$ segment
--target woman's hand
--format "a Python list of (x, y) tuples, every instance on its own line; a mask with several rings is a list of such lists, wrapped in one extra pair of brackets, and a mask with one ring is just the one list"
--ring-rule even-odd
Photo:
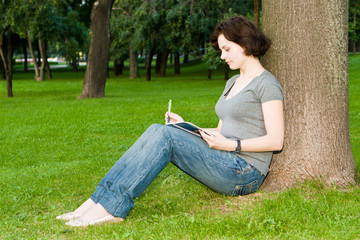
[(171, 123), (184, 122), (183, 118), (177, 114), (175, 113), (170, 112), (166, 112), (165, 115), (165, 123), (167, 124)]
[(210, 148), (221, 150), (229, 151), (233, 151), (235, 150), (237, 146), (237, 142), (226, 138), (219, 132), (217, 131), (209, 131), (210, 135), (209, 135), (203, 131), (200, 131), (200, 133), (203, 139), (206, 141)]

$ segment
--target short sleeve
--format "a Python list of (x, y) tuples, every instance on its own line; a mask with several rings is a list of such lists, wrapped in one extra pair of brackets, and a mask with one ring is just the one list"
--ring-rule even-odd
[(274, 100), (279, 100), (283, 101), (284, 100), (283, 89), (280, 83), (277, 78), (272, 75), (264, 77), (259, 85), (258, 92), (258, 96), (260, 100), (261, 104), (262, 103)]

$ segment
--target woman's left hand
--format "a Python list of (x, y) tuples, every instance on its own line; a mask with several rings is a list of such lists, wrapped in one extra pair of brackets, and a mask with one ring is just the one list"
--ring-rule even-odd
[(236, 149), (237, 143), (238, 142), (225, 138), (220, 132), (216, 131), (212, 131), (211, 130), (210, 135), (206, 134), (204, 131), (200, 131), (200, 133), (203, 139), (206, 141), (210, 148), (221, 150), (229, 151), (233, 151)]

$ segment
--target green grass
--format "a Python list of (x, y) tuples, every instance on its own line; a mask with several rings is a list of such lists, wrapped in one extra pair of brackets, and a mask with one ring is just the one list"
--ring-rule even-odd
[[(87, 199), (106, 172), (151, 123), (163, 123), (168, 100), (173, 99), (172, 110), (188, 120), (205, 127), (215, 126), (217, 122), (214, 106), (225, 85), (221, 71), (216, 72), (213, 80), (207, 80), (206, 67), (198, 64), (189, 64), (182, 68), (181, 76), (175, 76), (169, 68), (167, 78), (158, 78), (153, 75), (151, 83), (144, 80), (145, 72), (141, 70), (142, 79), (128, 80), (126, 71), (122, 77), (108, 79), (106, 87), (106, 98), (78, 100), (81, 91), (84, 71), (74, 73), (67, 69), (59, 69), (53, 72), (54, 79), (41, 82), (33, 81), (33, 73), (15, 72), (13, 84), (14, 98), (6, 99), (5, 82), (0, 80), (0, 239), (356, 239), (360, 238), (358, 228), (360, 224), (360, 188), (355, 186), (345, 191), (326, 188), (317, 182), (307, 182), (298, 188), (276, 193), (258, 193), (244, 197), (227, 197), (213, 192), (170, 165), (160, 175), (138, 200), (125, 223), (91, 227), (84, 229), (66, 227), (63, 222), (55, 220), (55, 216), (74, 209)], [(350, 125), (352, 147), (358, 170), (360, 162), (360, 102), (358, 98), (360, 91), (360, 55), (350, 57), (349, 73)]]

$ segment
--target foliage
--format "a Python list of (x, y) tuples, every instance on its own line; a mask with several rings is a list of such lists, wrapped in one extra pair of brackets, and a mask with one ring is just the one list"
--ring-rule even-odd
[(157, 47), (157, 51), (162, 51), (168, 46), (172, 52), (199, 52), (201, 45), (208, 41), (215, 25), (227, 13), (232, 11), (237, 14), (246, 14), (250, 11), (250, 0), (216, 1), (201, 0), (199, 1), (159, 0), (145, 1), (133, 0), (129, 1), (121, 0), (117, 0), (114, 5), (114, 9), (112, 17), (113, 40), (114, 50), (124, 46), (131, 46), (135, 49), (149, 51), (154, 43)]
[[(135, 207), (124, 223), (78, 229), (66, 227), (63, 222), (55, 220), (55, 216), (75, 208), (90, 195), (101, 178), (143, 131), (152, 123), (162, 123), (169, 97), (173, 100), (173, 110), (188, 120), (205, 127), (215, 126), (217, 122), (214, 106), (224, 86), (222, 71), (215, 71), (213, 80), (206, 80), (207, 66), (189, 63), (183, 67), (182, 76), (169, 75), (165, 79), (154, 76), (152, 84), (145, 84), (143, 79), (129, 80), (125, 77), (110, 78), (106, 87), (108, 98), (76, 100), (82, 85), (84, 72), (74, 73), (67, 69), (54, 71), (54, 80), (40, 83), (32, 81), (32, 74), (16, 72), (14, 76), (14, 88), (18, 96), (14, 99), (5, 99), (4, 90), (0, 91), (0, 104), (2, 108), (0, 122), (0, 186), (1, 214), (0, 239), (356, 239), (360, 238), (358, 227), (360, 223), (360, 187), (356, 186), (345, 190), (327, 189), (319, 182), (308, 182), (296, 188), (282, 192), (268, 193), (261, 192), (243, 197), (226, 197), (211, 191), (170, 164), (136, 202)], [(358, 97), (360, 92), (360, 55), (350, 56), (349, 69), (350, 130), (353, 153), (359, 170), (360, 164), (360, 102)], [(3, 80), (0, 89), (5, 89)]]
[[(359, 22), (360, 18), (360, 5), (357, 0), (351, 0), (349, 3), (349, 39), (353, 40), (357, 43), (360, 39), (360, 26)], [(354, 17), (355, 17), (357, 21), (354, 25)], [(354, 12), (355, 14), (357, 16), (354, 16)], [(356, 8), (355, 6), (356, 3)]]
[(78, 62), (79, 54), (80, 52), (87, 53), (89, 46), (89, 35), (88, 30), (83, 22), (80, 21), (80, 15), (76, 6), (71, 6), (71, 2), (67, 3), (64, 1), (56, 7), (61, 10), (60, 13), (63, 19), (63, 27), (62, 25), (63, 32), (62, 37), (58, 43), (58, 52), (64, 55), (67, 61), (73, 63)]
[(213, 49), (210, 45), (209, 43), (207, 49), (207, 50), (203, 57), (202, 56), (202, 61), (204, 61), (209, 67), (207, 68), (214, 70), (212, 69), (216, 69), (219, 65), (223, 64), (223, 62), (220, 58), (219, 53)]

